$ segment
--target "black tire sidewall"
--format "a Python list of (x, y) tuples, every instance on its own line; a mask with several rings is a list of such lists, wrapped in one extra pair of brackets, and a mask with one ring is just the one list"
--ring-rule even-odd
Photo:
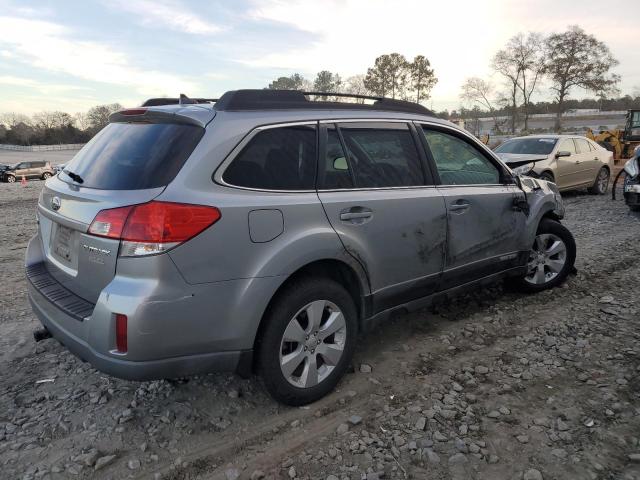
[[(357, 333), (357, 311), (352, 299), (347, 290), (333, 280), (321, 278), (304, 278), (292, 282), (276, 297), (266, 313), (265, 322), (257, 348), (258, 369), (267, 390), (275, 399), (287, 405), (298, 406), (316, 401), (332, 391), (349, 366), (355, 348)], [(344, 315), (347, 332), (344, 351), (341, 359), (328, 377), (316, 386), (305, 389), (297, 387), (289, 383), (282, 373), (279, 359), (282, 336), (286, 327), (295, 314), (306, 305), (315, 300), (328, 300), (338, 306)]]
[(565, 264), (559, 274), (552, 280), (546, 283), (538, 285), (529, 283), (525, 280), (524, 276), (519, 279), (518, 286), (522, 291), (533, 293), (548, 289), (553, 288), (563, 283), (572, 270), (575, 263), (576, 253), (576, 246), (574, 238), (570, 231), (559, 222), (548, 218), (543, 218), (540, 223), (536, 232), (536, 236), (540, 234), (549, 233), (556, 235), (563, 241), (567, 250), (567, 256)]
[[(610, 175), (609, 170), (604, 167), (600, 167), (602, 168), (598, 170), (598, 173), (594, 182), (593, 186), (589, 189), (589, 193), (596, 195), (602, 195), (606, 194), (608, 186), (610, 182)], [(604, 169), (607, 173), (608, 177), (607, 182), (607, 186), (604, 190), (600, 190), (599, 180), (600, 174)]]

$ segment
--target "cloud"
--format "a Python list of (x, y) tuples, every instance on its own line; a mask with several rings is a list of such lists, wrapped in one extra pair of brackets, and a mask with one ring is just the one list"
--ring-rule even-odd
[(104, 5), (129, 12), (135, 15), (134, 19), (144, 26), (153, 27), (165, 27), (172, 30), (190, 34), (203, 35), (209, 35), (217, 33), (224, 29), (220, 26), (206, 21), (196, 14), (188, 11), (184, 6), (168, 0), (163, 1), (153, 0), (111, 0)]
[(28, 78), (9, 75), (0, 75), (0, 85), (4, 85), (29, 88), (29, 89), (37, 91), (46, 95), (53, 94), (58, 94), (61, 92), (88, 91), (92, 89), (85, 86), (80, 86), (64, 84), (54, 84), (41, 82)]
[(131, 65), (126, 55), (102, 43), (72, 39), (68, 30), (61, 25), (41, 20), (32, 20), (15, 17), (0, 16), (0, 48), (12, 52), (16, 58), (38, 68), (54, 72), (67, 74), (80, 79), (129, 87), (142, 95), (167, 95), (182, 91), (192, 91), (197, 88), (193, 82), (172, 74), (142, 69)]

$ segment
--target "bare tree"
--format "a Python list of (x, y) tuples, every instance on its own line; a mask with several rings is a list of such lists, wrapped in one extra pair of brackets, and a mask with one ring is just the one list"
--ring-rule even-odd
[(109, 116), (114, 112), (122, 109), (123, 107), (117, 103), (112, 104), (104, 105), (99, 105), (91, 108), (87, 113), (88, 122), (92, 129), (96, 132), (100, 130), (107, 125), (109, 120)]
[(492, 117), (494, 122), (494, 127), (499, 133), (500, 129), (500, 124), (499, 124), (494, 103), (491, 99), (495, 94), (493, 84), (478, 77), (471, 77), (466, 79), (462, 86), (462, 92), (459, 97), (464, 101), (475, 106), (480, 106), (488, 110)]
[(504, 78), (508, 93), (511, 115), (511, 133), (515, 133), (518, 110), (517, 99), (522, 72), (519, 63), (518, 59), (513, 49), (510, 45), (513, 39), (511, 39), (505, 48), (497, 52), (493, 58), (491, 65), (493, 69)]
[(88, 116), (86, 113), (82, 112), (77, 112), (73, 117), (73, 121), (76, 127), (80, 130), (84, 130), (88, 129), (90, 125), (89, 121)]
[(574, 87), (582, 88), (600, 94), (616, 91), (616, 87), (620, 79), (618, 75), (610, 73), (611, 69), (619, 63), (613, 56), (607, 45), (588, 34), (578, 26), (569, 26), (566, 32), (550, 35), (545, 42), (547, 63), (546, 72), (552, 83), (551, 89), (556, 94), (557, 107), (555, 127), (556, 131), (560, 131), (564, 102)]
[(29, 117), (25, 115), (14, 112), (8, 112), (0, 115), (0, 123), (5, 125), (11, 129), (17, 125), (21, 123), (27, 125), (31, 125), (31, 121)]
[(513, 57), (520, 71), (519, 81), (517, 85), (522, 95), (523, 101), (524, 130), (528, 131), (528, 123), (530, 111), (531, 97), (535, 91), (539, 81), (542, 77), (545, 70), (544, 47), (544, 41), (541, 35), (537, 33), (530, 33), (526, 36), (520, 32), (510, 40), (507, 47), (513, 50)]

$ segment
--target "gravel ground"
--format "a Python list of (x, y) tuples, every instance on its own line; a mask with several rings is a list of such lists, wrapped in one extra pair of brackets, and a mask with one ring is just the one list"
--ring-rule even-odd
[(640, 217), (629, 213), (623, 202), (580, 194), (566, 194), (567, 224), (578, 243), (577, 275), (557, 290), (528, 296), (497, 286), (424, 311), (396, 317), (362, 339), (352, 369), (333, 394), (306, 408), (290, 408), (277, 405), (267, 396), (257, 379), (243, 380), (233, 375), (210, 375), (177, 381), (129, 382), (107, 377), (75, 358), (52, 338), (35, 345), (30, 334), (38, 326), (26, 299), (22, 263), (27, 239), (35, 232), (34, 213), (41, 182), (31, 182), (26, 186), (0, 184), (0, 263), (3, 293), (0, 303), (0, 478), (102, 479), (141, 478), (176, 479), (214, 478), (398, 479), (640, 479), (640, 301), (635, 293), (640, 272)]

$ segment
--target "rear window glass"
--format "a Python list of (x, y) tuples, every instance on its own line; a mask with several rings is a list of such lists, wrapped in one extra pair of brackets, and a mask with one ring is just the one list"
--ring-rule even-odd
[(137, 190), (165, 186), (173, 180), (204, 134), (204, 129), (197, 126), (165, 123), (159, 124), (137, 123), (112, 123), (99, 132), (67, 165), (59, 178), (70, 183), (75, 183), (64, 171), (68, 171), (81, 177), (83, 187), (112, 190)]
[(226, 169), (223, 175), (223, 180), (231, 185), (249, 188), (272, 190), (310, 190), (315, 188), (316, 158), (316, 126), (301, 125), (296, 126), (271, 128), (258, 132), (241, 152)]

